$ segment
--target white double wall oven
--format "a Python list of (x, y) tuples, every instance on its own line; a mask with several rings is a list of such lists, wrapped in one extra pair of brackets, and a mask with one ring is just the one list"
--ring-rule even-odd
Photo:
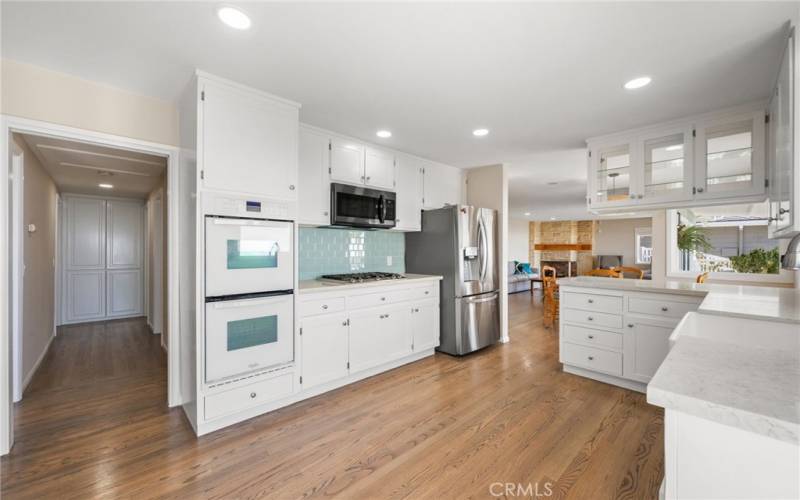
[(213, 384), (250, 373), (294, 362), (294, 224), (288, 212), (266, 200), (223, 195), (212, 195), (205, 218), (205, 383)]

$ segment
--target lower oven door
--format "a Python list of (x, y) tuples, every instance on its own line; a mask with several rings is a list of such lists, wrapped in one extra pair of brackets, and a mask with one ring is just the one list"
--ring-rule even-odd
[(215, 301), (206, 303), (206, 316), (205, 333), (206, 345), (205, 360), (206, 382), (211, 382), (291, 362), (294, 358), (294, 343), (293, 294), (273, 296)]

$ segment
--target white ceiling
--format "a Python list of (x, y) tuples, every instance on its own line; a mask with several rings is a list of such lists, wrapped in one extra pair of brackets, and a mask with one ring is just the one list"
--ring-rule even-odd
[[(161, 182), (166, 168), (166, 159), (158, 156), (60, 139), (24, 134), (19, 134), (36, 156), (44, 168), (53, 179), (60, 192), (145, 199)], [(99, 188), (100, 183), (110, 184), (114, 187), (110, 189)]]
[[(526, 177), (530, 187), (551, 174), (564, 182), (547, 190), (554, 201), (573, 204), (579, 191), (572, 171), (584, 168), (571, 164), (562, 172), (551, 162), (537, 163), (544, 151), (563, 151), (566, 159), (588, 137), (755, 100), (767, 96), (778, 64), (784, 22), (800, 16), (797, 2), (503, 3), (242, 3), (254, 22), (249, 32), (234, 31), (215, 19), (216, 3), (182, 2), (2, 2), (2, 56), (27, 62), (173, 101), (197, 67), (302, 103), (302, 121), (375, 142), (375, 131), (384, 127), (394, 133), (386, 145), (460, 167), (507, 162), (513, 165), (515, 177)], [(624, 91), (622, 82), (642, 74), (651, 75), (654, 83), (636, 92)], [(512, 194), (512, 205), (553, 206)], [(469, 132), (477, 127), (489, 127), (491, 135), (477, 140)]]

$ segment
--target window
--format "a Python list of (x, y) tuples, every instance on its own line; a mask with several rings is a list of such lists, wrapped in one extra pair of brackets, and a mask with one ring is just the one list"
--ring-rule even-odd
[(772, 281), (777, 282), (788, 281), (792, 275), (782, 272), (780, 268), (781, 240), (772, 240), (768, 238), (769, 202), (764, 203), (685, 208), (667, 211), (667, 217), (670, 275), (695, 276), (702, 273), (713, 273), (713, 278)]
[(652, 233), (651, 228), (635, 228), (635, 263), (638, 265), (648, 265), (652, 263)]

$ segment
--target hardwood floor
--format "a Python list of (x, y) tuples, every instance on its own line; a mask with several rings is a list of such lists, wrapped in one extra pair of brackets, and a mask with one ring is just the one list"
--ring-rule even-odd
[(598, 498), (655, 499), (663, 474), (663, 412), (647, 404), (641, 394), (563, 373), (557, 360), (557, 333), (541, 328), (540, 294), (521, 293), (510, 296), (510, 342), (460, 359), (440, 354), (197, 439), (179, 409), (166, 409), (166, 360), (156, 337), (149, 334), (141, 319), (63, 328), (16, 412), (16, 446), (1, 462), (2, 498), (288, 498), (334, 496), (342, 498), (492, 498), (494, 493), (505, 494), (505, 483), (520, 483), (511, 498), (552, 491), (550, 498)]

